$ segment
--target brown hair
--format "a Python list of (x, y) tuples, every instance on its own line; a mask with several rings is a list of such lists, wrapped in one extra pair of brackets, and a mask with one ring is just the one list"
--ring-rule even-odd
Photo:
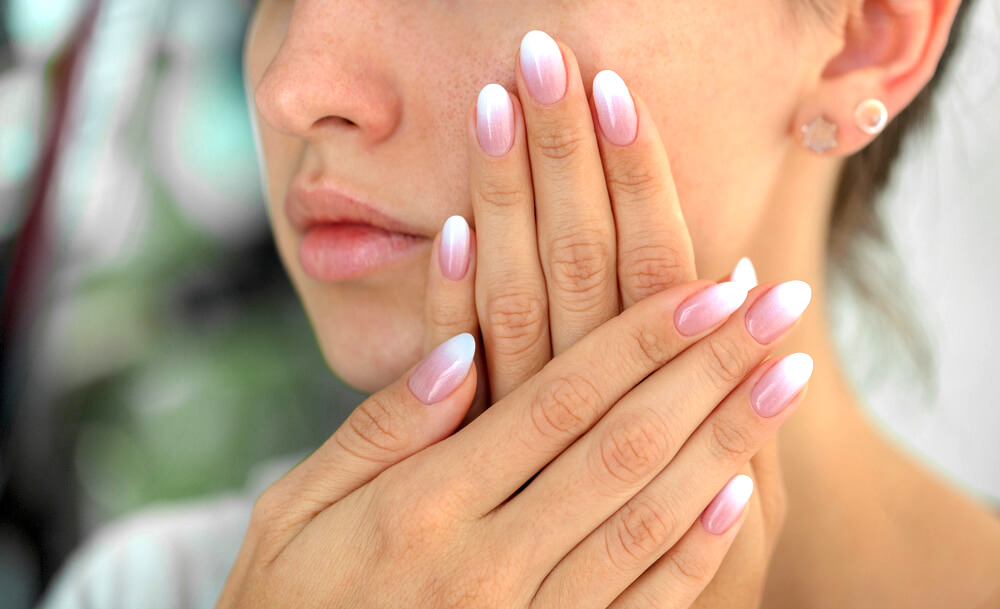
[[(927, 85), (903, 111), (870, 144), (847, 159), (842, 170), (831, 215), (827, 247), (832, 270), (846, 280), (846, 284), (884, 325), (873, 323), (870, 327), (876, 331), (883, 326), (896, 335), (883, 332), (880, 338), (901, 340), (920, 378), (927, 381), (925, 387), (933, 386), (934, 359), (930, 341), (922, 326), (915, 318), (906, 297), (910, 292), (898, 256), (891, 247), (877, 204), (879, 196), (889, 182), (895, 162), (908, 137), (929, 123), (932, 99), (949, 67), (966, 23), (972, 0), (965, 0), (959, 5), (950, 36), (935, 73)], [(831, 16), (831, 0), (808, 0), (825, 20)]]

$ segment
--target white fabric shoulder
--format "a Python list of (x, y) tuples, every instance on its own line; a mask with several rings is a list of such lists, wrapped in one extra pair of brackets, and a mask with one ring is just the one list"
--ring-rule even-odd
[(37, 609), (176, 609), (213, 608), (243, 540), (254, 502), (260, 493), (302, 459), (303, 455), (266, 462), (252, 472), (243, 492), (190, 502), (153, 506), (127, 518), (101, 528), (76, 550), (53, 581)]

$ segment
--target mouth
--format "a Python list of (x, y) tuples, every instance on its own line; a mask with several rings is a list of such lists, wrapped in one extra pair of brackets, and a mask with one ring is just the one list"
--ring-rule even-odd
[(295, 183), (289, 190), (285, 203), (286, 215), (302, 236), (298, 251), (300, 264), (308, 276), (326, 282), (342, 281), (364, 277), (383, 269), (393, 263), (416, 254), (429, 239), (410, 226), (360, 199), (351, 197), (328, 185), (310, 185)]

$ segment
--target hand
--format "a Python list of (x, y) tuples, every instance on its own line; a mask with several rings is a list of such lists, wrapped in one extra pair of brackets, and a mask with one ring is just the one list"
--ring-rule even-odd
[[(785, 284), (776, 291), (761, 287), (750, 294), (734, 285), (697, 281), (676, 286), (643, 300), (590, 332), (453, 436), (473, 398), (478, 377), (472, 359), (475, 342), (467, 333), (445, 342), (393, 384), (364, 401), (326, 443), (265, 492), (255, 506), (247, 535), (217, 607), (433, 607), (520, 608), (634, 606), (638, 599), (617, 595), (657, 559), (670, 566), (656, 576), (666, 592), (655, 599), (661, 607), (685, 607), (699, 593), (731, 542), (745, 513), (746, 481), (741, 478), (697, 521), (705, 506), (801, 401), (805, 378), (761, 360), (795, 325), (805, 303), (788, 300), (803, 284)], [(515, 497), (513, 493), (538, 472), (534, 480)]]
[[(486, 86), (468, 120), (472, 199), (482, 261), (476, 276), (476, 302), (481, 325), (491, 399), (498, 400), (595, 327), (649, 295), (696, 277), (693, 250), (676, 194), (666, 153), (644, 102), (613, 73), (604, 72), (595, 77), (593, 102), (589, 104), (572, 50), (537, 31), (527, 35), (515, 65), (517, 87), (524, 103), (498, 85)], [(771, 441), (741, 469), (759, 482), (745, 532), (741, 534), (722, 571), (702, 600), (740, 597), (755, 607), (762, 593), (766, 568), (784, 516), (784, 495), (775, 443)], [(441, 314), (434, 301), (432, 285), (427, 308), (430, 317)], [(544, 61), (545, 53), (525, 53), (525, 48), (548, 49), (551, 62)], [(521, 65), (526, 58), (531, 78), (526, 78)]]

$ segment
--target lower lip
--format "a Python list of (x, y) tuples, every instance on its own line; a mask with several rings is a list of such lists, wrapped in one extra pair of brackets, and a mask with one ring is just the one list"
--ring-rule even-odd
[(426, 242), (426, 238), (389, 231), (365, 224), (339, 223), (318, 224), (308, 229), (299, 247), (299, 259), (306, 273), (316, 279), (323, 281), (338, 281), (362, 277), (393, 262), (411, 255)]

